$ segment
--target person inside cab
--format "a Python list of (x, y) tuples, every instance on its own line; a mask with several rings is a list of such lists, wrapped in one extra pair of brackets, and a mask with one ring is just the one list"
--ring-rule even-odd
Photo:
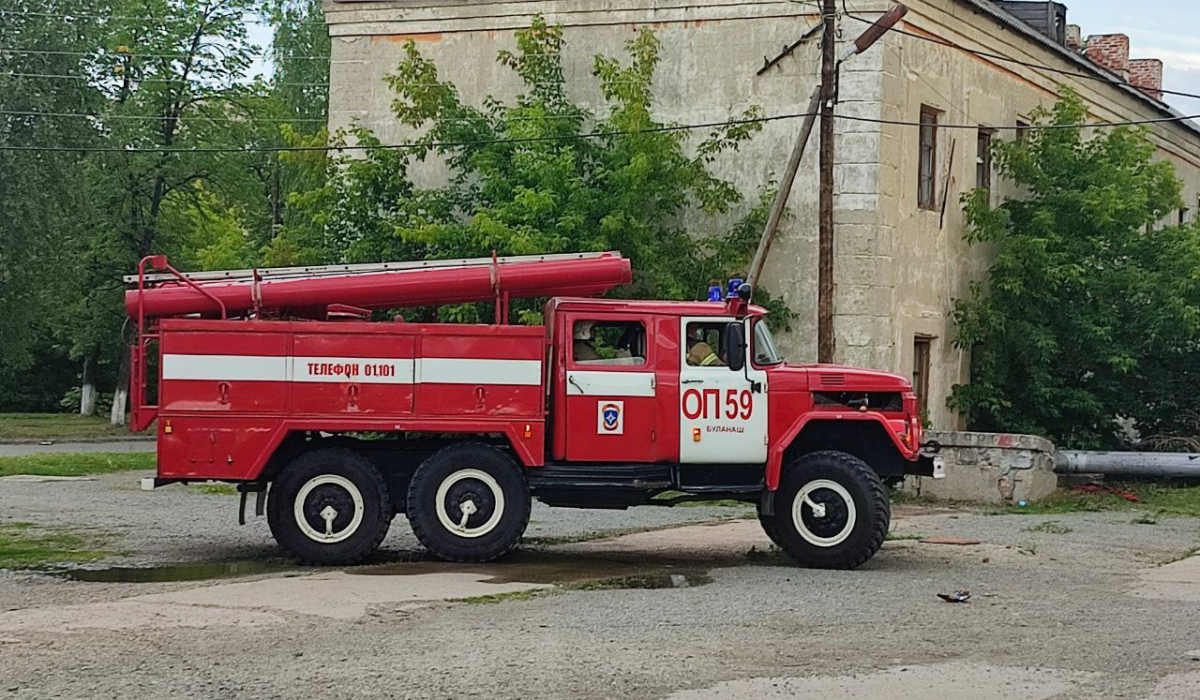
[(573, 356), (575, 361), (581, 362), (601, 360), (601, 357), (595, 347), (593, 336), (593, 322), (582, 321), (575, 323), (573, 333)]
[(689, 366), (725, 366), (725, 363), (712, 346), (706, 339), (706, 329), (704, 325), (698, 324), (689, 324), (687, 336), (688, 350), (686, 361)]

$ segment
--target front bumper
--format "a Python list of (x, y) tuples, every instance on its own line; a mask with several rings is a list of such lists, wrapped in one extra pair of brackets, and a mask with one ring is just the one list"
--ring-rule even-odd
[(945, 469), (944, 458), (939, 455), (933, 455), (922, 453), (915, 462), (908, 463), (905, 470), (906, 475), (929, 477), (937, 479), (941, 479), (945, 477)]

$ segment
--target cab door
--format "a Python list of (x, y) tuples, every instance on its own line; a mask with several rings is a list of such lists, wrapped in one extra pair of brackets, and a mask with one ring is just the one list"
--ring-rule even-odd
[(565, 401), (567, 430), (566, 457), (569, 461), (592, 462), (653, 462), (658, 459), (657, 384), (654, 371), (655, 353), (650, 316), (630, 314), (591, 314), (582, 312), (566, 315), (565, 330), (572, 339), (566, 343)]
[[(680, 396), (680, 464), (765, 464), (767, 457), (767, 372), (753, 367), (748, 355), (746, 368), (736, 371), (728, 367), (723, 356), (723, 343), (727, 325), (736, 319), (715, 317), (685, 317), (681, 319)], [(749, 324), (743, 320), (744, 336), (749, 338)]]

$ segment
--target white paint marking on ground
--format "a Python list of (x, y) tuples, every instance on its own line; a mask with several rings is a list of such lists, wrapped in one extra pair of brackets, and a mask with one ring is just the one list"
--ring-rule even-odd
[(254, 581), (227, 583), (167, 593), (138, 596), (126, 600), (148, 603), (276, 610), (340, 619), (354, 619), (365, 615), (368, 605), (437, 601), (516, 592), (551, 587), (543, 584), (527, 583), (487, 583), (491, 576), (485, 573), (445, 573), (402, 575), (351, 575), (340, 571), (297, 577), (273, 578)]
[(1044, 700), (1072, 689), (1089, 674), (1042, 669), (1001, 667), (961, 662), (892, 668), (871, 673), (847, 676), (818, 676), (798, 678), (755, 678), (724, 682), (707, 688), (678, 691), (667, 696), (667, 700), (729, 700), (735, 698), (752, 698), (758, 700), (927, 700), (934, 698), (951, 698), (955, 700)]
[(1192, 556), (1176, 562), (1142, 572), (1140, 585), (1132, 591), (1137, 596), (1151, 599), (1172, 600), (1186, 602), (1200, 602), (1200, 556)]

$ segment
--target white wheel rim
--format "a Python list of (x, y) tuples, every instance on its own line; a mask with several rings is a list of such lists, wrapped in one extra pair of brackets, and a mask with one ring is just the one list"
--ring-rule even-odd
[[(309, 480), (299, 491), (294, 501), (294, 518), (300, 531), (311, 540), (323, 544), (332, 544), (343, 541), (355, 534), (361, 525), (364, 515), (364, 500), (360, 491), (354, 483), (345, 477), (337, 475), (321, 475)], [(338, 531), (332, 528), (333, 520), (340, 514), (328, 504), (321, 512), (321, 517), (326, 521), (323, 531), (313, 527), (305, 516), (305, 501), (315, 488), (327, 485), (334, 485), (346, 491), (350, 497), (353, 505), (353, 512), (350, 522)]]
[[(853, 531), (856, 521), (857, 512), (853, 498), (844, 486), (828, 479), (819, 479), (807, 483), (799, 490), (792, 504), (792, 516), (795, 527), (802, 538), (808, 543), (818, 547), (833, 547), (845, 541)], [(824, 505), (815, 501), (811, 497), (813, 493), (820, 490), (828, 490), (837, 495), (842, 501), (840, 505), (846, 509), (846, 522), (838, 532), (831, 536), (820, 536), (810, 530), (803, 517), (806, 509), (815, 517), (824, 517), (823, 511)]]
[[(501, 520), (504, 512), (505, 502), (503, 491), (493, 476), (481, 470), (475, 469), (463, 469), (453, 473), (444, 480), (439, 487), (435, 497), (435, 510), (439, 521), (446, 530), (458, 536), (466, 538), (476, 538), (484, 536), (494, 530)], [(470, 500), (461, 503), (457, 512), (447, 512), (446, 499), (451, 488), (460, 482), (469, 479), (481, 482), (490, 492), (495, 505), (491, 516), (483, 523), (472, 528), (465, 525), (469, 516), (477, 512), (477, 504)]]

